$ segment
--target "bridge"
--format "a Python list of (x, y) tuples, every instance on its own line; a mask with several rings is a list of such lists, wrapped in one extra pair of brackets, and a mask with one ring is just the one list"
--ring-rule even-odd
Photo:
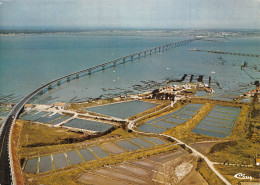
[(231, 55), (243, 56), (250, 57), (260, 57), (260, 55), (256, 54), (252, 54), (238, 53), (231, 52), (217, 51), (203, 50), (197, 49), (193, 49), (188, 51), (204, 52), (212, 53), (216, 54)]
[(85, 75), (89, 75), (96, 70), (104, 70), (110, 67), (126, 63), (127, 62), (140, 59), (141, 57), (145, 57), (154, 54), (162, 52), (169, 49), (182, 46), (191, 42), (199, 39), (190, 39), (181, 41), (160, 46), (139, 52), (126, 56), (92, 67), (58, 78), (54, 80), (43, 85), (32, 92), (19, 101), (13, 108), (8, 115), (7, 118), (3, 124), (0, 131), (0, 185), (16, 184), (14, 173), (13, 163), (11, 151), (10, 146), (11, 148), (11, 141), (12, 125), (14, 124), (15, 120), (23, 110), (25, 104), (34, 97), (43, 94), (44, 90), (48, 90), (52, 89), (56, 85), (60, 85), (65, 82), (68, 82), (74, 79), (77, 79)]

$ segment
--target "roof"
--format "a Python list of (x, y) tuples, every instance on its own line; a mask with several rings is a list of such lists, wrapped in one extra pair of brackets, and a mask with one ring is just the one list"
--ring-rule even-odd
[(24, 108), (25, 107), (26, 108), (30, 108), (34, 105), (30, 104), (25, 104)]
[(54, 106), (65, 107), (66, 103), (57, 102), (53, 104)]

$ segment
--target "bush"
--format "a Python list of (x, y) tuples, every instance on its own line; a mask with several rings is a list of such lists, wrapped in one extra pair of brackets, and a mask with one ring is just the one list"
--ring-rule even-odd
[(226, 142), (219, 143), (215, 145), (211, 148), (211, 149), (209, 153), (211, 154), (216, 152), (221, 151), (227, 148), (236, 146), (237, 145), (237, 141), (228, 141)]

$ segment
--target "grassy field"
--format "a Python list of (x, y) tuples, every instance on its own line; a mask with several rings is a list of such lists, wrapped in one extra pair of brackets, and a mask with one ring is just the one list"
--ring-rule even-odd
[(227, 163), (241, 164), (252, 165), (254, 164), (254, 158), (257, 152), (259, 152), (260, 150), (259, 144), (253, 143), (250, 141), (246, 139), (240, 139), (240, 140), (224, 142), (219, 143), (213, 146), (210, 151), (208, 155), (209, 159), (216, 162)]
[(225, 183), (214, 173), (203, 159), (199, 158), (198, 161), (196, 170), (198, 171), (207, 182), (210, 185), (225, 185)]
[(81, 137), (84, 135), (82, 134), (68, 131), (68, 129), (60, 128), (53, 128), (43, 125), (27, 121), (23, 121), (23, 128), (21, 134), (21, 139), (20, 144), (24, 147), (33, 145), (37, 146), (45, 145), (58, 144), (67, 138), (76, 138)]
[(18, 143), (20, 138), (19, 138), (22, 127), (22, 125), (21, 121), (18, 120), (13, 126), (11, 138), (12, 142), (11, 143), (11, 147), (13, 163), (15, 179), (16, 179), (16, 184), (23, 184), (23, 179), (19, 157), (18, 153), (20, 149)]
[[(221, 172), (228, 181), (232, 184), (240, 184), (242, 182), (259, 182), (260, 178), (259, 173), (260, 175), (260, 169), (256, 167), (252, 167), (248, 168), (244, 167), (233, 166), (219, 165), (215, 165), (216, 169)], [(250, 176), (252, 177), (252, 181), (249, 180), (251, 179), (247, 179), (243, 180), (235, 178), (234, 175), (238, 173), (242, 173), (246, 175), (246, 176)]]

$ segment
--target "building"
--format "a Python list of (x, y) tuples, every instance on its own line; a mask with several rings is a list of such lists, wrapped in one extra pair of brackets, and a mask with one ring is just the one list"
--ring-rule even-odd
[(65, 109), (66, 107), (66, 103), (58, 102), (57, 102), (53, 104), (54, 108), (59, 109)]
[(29, 111), (35, 106), (32, 104), (25, 104), (24, 107), (25, 110)]

